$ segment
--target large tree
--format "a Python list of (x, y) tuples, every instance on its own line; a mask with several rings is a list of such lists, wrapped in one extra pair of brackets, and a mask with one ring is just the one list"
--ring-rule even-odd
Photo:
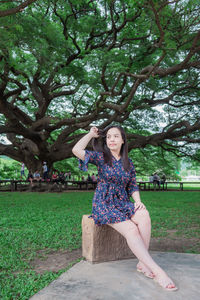
[(110, 124), (122, 123), (128, 133), (130, 149), (143, 148), (149, 145), (158, 146), (181, 155), (195, 155), (196, 147), (200, 141), (199, 89), (200, 47), (200, 12), (199, 1), (191, 0), (143, 0), (139, 1), (127, 0), (50, 0), (48, 1), (37, 1), (20, 13), (1, 18), (0, 35), (0, 133), (9, 140), (9, 145), (3, 138), (0, 147), (0, 154), (5, 154), (19, 161), (24, 161), (28, 168), (37, 169), (45, 159), (51, 167), (54, 162), (70, 157), (72, 147), (81, 136), (92, 124), (102, 128)]

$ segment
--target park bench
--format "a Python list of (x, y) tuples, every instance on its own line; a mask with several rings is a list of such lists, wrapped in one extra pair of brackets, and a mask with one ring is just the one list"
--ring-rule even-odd
[[(179, 190), (183, 191), (183, 184), (187, 183), (185, 182), (171, 181), (166, 182), (162, 183), (160, 183), (160, 187), (152, 182), (146, 181), (141, 181), (137, 182), (138, 185), (140, 190), (148, 191), (153, 190), (153, 191), (158, 190), (162, 191), (173, 190)], [(170, 185), (173, 185), (173, 187), (170, 187)]]
[(22, 180), (0, 180), (0, 191), (9, 191), (26, 190), (29, 186), (29, 182)]
[(56, 183), (52, 181), (42, 181), (44, 180), (39, 181), (35, 181), (33, 182), (33, 186), (31, 186), (30, 182), (26, 180), (0, 180), (0, 191), (42, 191), (50, 191), (48, 192), (54, 191), (58, 191), (60, 192), (66, 190), (77, 190), (75, 189), (84, 190), (88, 190), (92, 189), (93, 190), (96, 188), (97, 182), (80, 181), (72, 180), (66, 180), (66, 181), (62, 183), (60, 182)]

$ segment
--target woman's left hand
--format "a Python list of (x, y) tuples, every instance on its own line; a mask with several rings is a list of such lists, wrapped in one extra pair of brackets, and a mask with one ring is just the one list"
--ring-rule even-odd
[(135, 203), (135, 209), (137, 210), (146, 209), (145, 205), (140, 201), (136, 202)]

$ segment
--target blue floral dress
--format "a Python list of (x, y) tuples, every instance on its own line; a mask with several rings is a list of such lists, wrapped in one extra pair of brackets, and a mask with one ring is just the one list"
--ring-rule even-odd
[(123, 167), (121, 159), (117, 161), (113, 155), (112, 160), (112, 167), (104, 163), (104, 158), (102, 152), (91, 151), (85, 150), (85, 161), (79, 160), (79, 166), (82, 171), (87, 171), (88, 163), (91, 163), (96, 165), (98, 169), (98, 174), (97, 185), (92, 204), (92, 214), (88, 217), (93, 219), (96, 225), (100, 225), (107, 224), (116, 223), (124, 221), (131, 219), (131, 217), (135, 212), (134, 207), (134, 203), (129, 199), (134, 191), (139, 191), (138, 187), (136, 183), (136, 175), (134, 166), (131, 160), (129, 159), (131, 167), (129, 171), (125, 171)]

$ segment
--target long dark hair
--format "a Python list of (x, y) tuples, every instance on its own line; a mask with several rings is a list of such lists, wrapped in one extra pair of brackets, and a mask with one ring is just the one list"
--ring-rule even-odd
[(99, 136), (98, 138), (94, 138), (92, 142), (94, 151), (103, 152), (104, 160), (104, 162), (111, 166), (112, 166), (112, 155), (110, 150), (107, 146), (106, 139), (107, 132), (112, 128), (117, 128), (120, 132), (124, 143), (123, 143), (121, 147), (120, 154), (122, 162), (123, 167), (125, 171), (129, 171), (130, 167), (130, 163), (128, 157), (128, 148), (126, 134), (124, 130), (121, 126), (115, 125), (111, 125), (102, 130), (103, 129), (99, 129), (98, 132)]

